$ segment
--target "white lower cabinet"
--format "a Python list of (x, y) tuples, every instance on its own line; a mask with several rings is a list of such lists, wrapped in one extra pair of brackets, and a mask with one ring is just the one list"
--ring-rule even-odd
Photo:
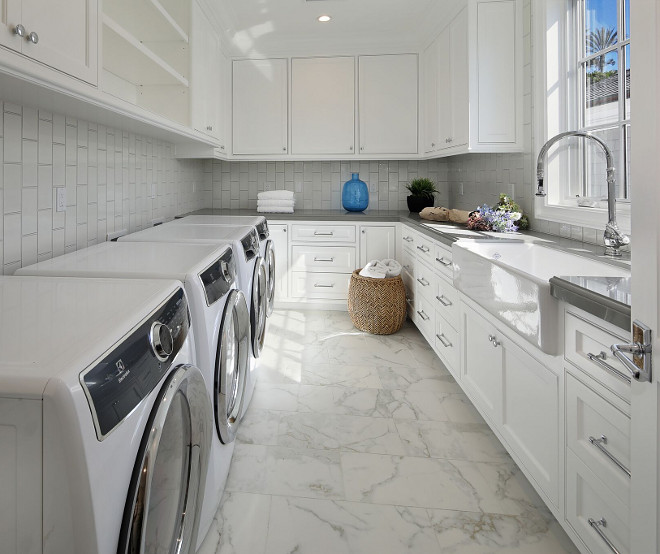
[(275, 302), (281, 302), (287, 300), (289, 296), (288, 290), (289, 276), (288, 236), (288, 224), (275, 224), (269, 223), (270, 237), (274, 247), (275, 257), (275, 273), (276, 277), (275, 290)]
[(290, 277), (291, 283), (291, 295), (293, 298), (304, 299), (347, 300), (350, 275), (339, 273), (335, 274), (327, 273), (293, 272)]
[(392, 225), (375, 225), (371, 226), (361, 225), (359, 237), (360, 245), (360, 267), (364, 267), (369, 261), (373, 260), (394, 259), (396, 256), (396, 226)]

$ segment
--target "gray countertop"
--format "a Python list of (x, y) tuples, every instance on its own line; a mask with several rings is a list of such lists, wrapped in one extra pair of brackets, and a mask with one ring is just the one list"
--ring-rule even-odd
[[(458, 228), (463, 230), (466, 228), (449, 222), (445, 223), (423, 220), (418, 215), (406, 211), (388, 210), (367, 210), (363, 212), (350, 212), (342, 210), (297, 210), (293, 213), (283, 214), (260, 214), (253, 210), (225, 210), (203, 209), (192, 213), (196, 215), (241, 215), (250, 216), (263, 215), (270, 221), (334, 221), (361, 222), (401, 222), (413, 227), (419, 232), (450, 246), (459, 239), (491, 240), (505, 241), (524, 240), (538, 242), (546, 246), (630, 269), (630, 252), (624, 252), (622, 258), (615, 260), (604, 256), (602, 246), (592, 244), (531, 231), (525, 231), (513, 234), (505, 234), (472, 232), (468, 235), (453, 233)], [(550, 279), (553, 295), (594, 315), (625, 329), (630, 329), (630, 307), (631, 303), (630, 278), (577, 277), (563, 276)], [(433, 224), (431, 228), (424, 224)]]

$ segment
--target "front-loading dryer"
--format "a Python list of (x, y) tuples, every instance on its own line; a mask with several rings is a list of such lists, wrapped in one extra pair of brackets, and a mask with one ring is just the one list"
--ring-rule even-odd
[(264, 216), (232, 215), (211, 215), (202, 214), (198, 215), (189, 215), (175, 219), (167, 225), (173, 224), (177, 225), (182, 224), (218, 225), (231, 226), (253, 226), (256, 230), (258, 234), (260, 243), (260, 254), (264, 261), (266, 270), (267, 280), (267, 317), (271, 316), (273, 309), (276, 284), (276, 275), (275, 266), (276, 262), (274, 246), (271, 239), (267, 221)]
[(197, 364), (203, 374), (214, 413), (215, 430), (211, 446), (211, 453), (200, 523), (199, 540), (203, 539), (212, 522), (223, 493), (234, 448), (234, 438), (244, 410), (245, 390), (248, 378), (250, 349), (249, 316), (244, 294), (236, 288), (236, 266), (232, 248), (228, 245), (182, 244), (119, 242), (106, 242), (19, 269), (16, 274), (48, 276), (135, 278), (157, 278), (176, 279), (182, 284), (190, 304)]
[(223, 245), (231, 244), (235, 255), (239, 286), (244, 293), (248, 302), (250, 318), (251, 348), (250, 367), (245, 392), (244, 413), (249, 405), (257, 379), (258, 365), (257, 360), (261, 353), (265, 339), (267, 302), (266, 277), (265, 264), (259, 253), (259, 240), (255, 228), (251, 226), (234, 227), (217, 225), (208, 225), (165, 224), (150, 228), (120, 237), (119, 242), (154, 242)]
[(187, 299), (177, 280), (84, 279), (11, 276), (0, 278), (0, 465), (2, 552), (31, 552), (103, 554), (138, 552), (194, 552), (210, 448), (212, 411), (202, 374), (196, 367)]

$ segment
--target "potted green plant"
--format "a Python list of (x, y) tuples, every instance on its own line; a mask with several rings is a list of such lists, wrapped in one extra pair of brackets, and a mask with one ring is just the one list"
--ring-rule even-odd
[(427, 178), (414, 178), (406, 187), (410, 192), (410, 194), (407, 198), (407, 204), (410, 212), (414, 213), (418, 213), (426, 207), (432, 207), (434, 204), (434, 194), (438, 191), (435, 186), (434, 182)]

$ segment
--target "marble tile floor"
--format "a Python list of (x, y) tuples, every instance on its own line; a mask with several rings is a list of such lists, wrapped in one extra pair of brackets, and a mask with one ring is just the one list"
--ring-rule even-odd
[(259, 376), (252, 403), (241, 426), (222, 504), (199, 554), (427, 554), (440, 553), (481, 554), (493, 553), (554, 554), (577, 551), (548, 509), (415, 327), (408, 322), (395, 336), (373, 336), (355, 330), (346, 312), (281, 310), (271, 316)]

